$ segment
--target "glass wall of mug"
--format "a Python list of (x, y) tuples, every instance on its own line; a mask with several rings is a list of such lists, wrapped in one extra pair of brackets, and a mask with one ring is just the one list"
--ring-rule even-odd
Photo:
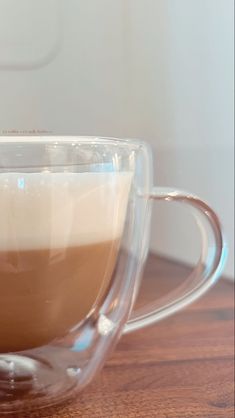
[(40, 407), (65, 400), (88, 383), (102, 365), (109, 351), (115, 343), (130, 312), (138, 289), (140, 275), (148, 249), (150, 208), (148, 199), (144, 198), (152, 186), (151, 156), (147, 146), (141, 142), (137, 142), (89, 138), (69, 138), (20, 138), (0, 140), (0, 290), (0, 411), (7, 412), (17, 410), (27, 403), (28, 407)]

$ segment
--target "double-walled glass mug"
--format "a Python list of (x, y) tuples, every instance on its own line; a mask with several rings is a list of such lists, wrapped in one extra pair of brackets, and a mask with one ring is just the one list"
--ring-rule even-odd
[[(0, 142), (0, 415), (24, 409), (39, 408), (67, 400), (88, 384), (101, 367), (123, 332), (127, 333), (153, 323), (175, 312), (198, 298), (215, 282), (221, 271), (226, 252), (219, 220), (211, 208), (194, 195), (176, 190), (153, 187), (151, 151), (146, 143), (139, 141), (89, 137), (1, 137)], [(144, 263), (148, 252), (151, 208), (151, 203), (155, 200), (175, 201), (187, 205), (196, 217), (202, 233), (202, 247), (201, 256), (195, 271), (174, 296), (169, 295), (163, 307), (158, 301), (137, 311), (132, 309), (137, 295)]]

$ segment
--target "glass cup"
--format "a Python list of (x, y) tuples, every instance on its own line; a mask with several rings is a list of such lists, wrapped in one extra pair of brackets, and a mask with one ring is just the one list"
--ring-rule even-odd
[[(0, 415), (31, 408), (40, 408), (61, 402), (71, 398), (88, 384), (101, 367), (122, 334), (144, 327), (168, 316), (192, 302), (205, 292), (218, 278), (225, 260), (226, 250), (218, 217), (208, 205), (194, 195), (173, 189), (153, 187), (151, 150), (147, 144), (141, 141), (88, 137), (1, 137), (0, 142)], [(200, 260), (193, 273), (178, 290), (164, 299), (164, 307), (158, 302), (133, 310), (149, 245), (151, 204), (154, 200), (175, 201), (187, 205), (195, 216), (201, 232), (202, 240)]]

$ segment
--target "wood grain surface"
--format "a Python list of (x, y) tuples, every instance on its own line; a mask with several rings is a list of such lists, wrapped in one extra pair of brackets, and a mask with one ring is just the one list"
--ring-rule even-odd
[[(76, 401), (65, 406), (17, 416), (21, 418), (151, 418), (188, 418), (192, 417), (205, 418), (234, 417), (234, 336), (233, 307), (234, 299), (232, 282), (222, 279), (200, 300), (183, 311), (155, 325), (140, 331), (122, 337), (116, 349), (102, 371), (88, 388), (78, 395)], [(170, 263), (151, 254), (147, 264), (138, 304), (142, 305), (145, 301), (164, 294), (170, 289), (175, 287), (188, 274), (188, 269), (175, 263)]]

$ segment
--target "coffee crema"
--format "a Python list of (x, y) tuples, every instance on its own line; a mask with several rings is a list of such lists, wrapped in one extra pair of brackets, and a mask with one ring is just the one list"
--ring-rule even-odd
[(101, 304), (107, 292), (115, 265), (124, 224), (130, 186), (132, 177), (130, 173), (43, 173), (0, 173), (0, 344), (0, 352), (13, 352), (41, 346), (64, 336), (90, 313), (95, 306)]

